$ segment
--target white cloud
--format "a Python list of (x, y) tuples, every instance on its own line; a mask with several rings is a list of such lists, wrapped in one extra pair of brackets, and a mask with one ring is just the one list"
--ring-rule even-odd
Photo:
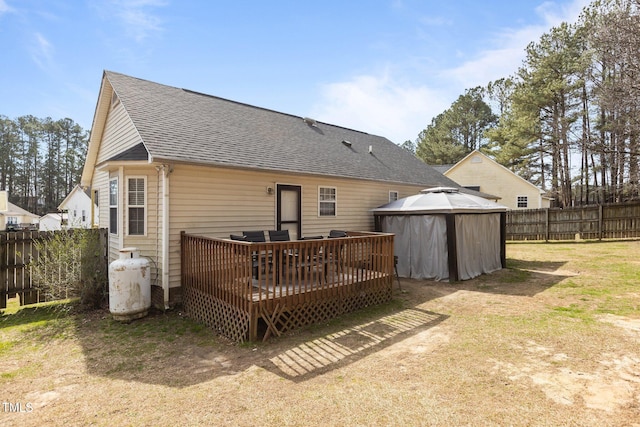
[[(543, 2), (535, 11), (542, 19), (542, 24), (527, 26), (515, 29), (506, 28), (496, 33), (494, 45), (456, 67), (446, 70), (432, 70), (431, 80), (422, 74), (410, 78), (414, 81), (421, 78), (424, 83), (402, 83), (414, 70), (400, 70), (396, 63), (393, 76), (388, 70), (378, 74), (358, 75), (344, 81), (327, 84), (322, 87), (321, 98), (312, 108), (312, 116), (319, 120), (383, 136), (399, 144), (407, 140), (415, 140), (421, 130), (431, 123), (431, 119), (449, 107), (453, 101), (467, 89), (485, 85), (494, 80), (509, 76), (515, 73), (525, 57), (525, 48), (530, 42), (538, 40), (542, 34), (563, 21), (576, 22), (582, 9), (589, 4), (590, 0), (575, 0), (561, 6), (553, 2)], [(434, 26), (448, 26), (447, 20), (433, 19), (422, 23)]]
[(569, 3), (560, 5), (554, 2), (544, 2), (536, 9), (536, 13), (542, 18), (543, 22), (538, 25), (531, 25), (516, 29), (504, 29), (497, 35), (494, 47), (480, 52), (476, 57), (447, 72), (466, 88), (470, 88), (481, 85), (485, 85), (491, 81), (514, 74), (521, 65), (525, 57), (525, 49), (529, 43), (537, 41), (547, 31), (563, 22), (575, 23), (583, 8), (589, 4), (591, 0), (574, 0)]
[(447, 107), (446, 98), (437, 90), (422, 86), (415, 86), (398, 82), (386, 71), (380, 75), (359, 75), (348, 81), (328, 84), (323, 87), (320, 101), (312, 109), (312, 116), (318, 120), (386, 137), (399, 145), (407, 140), (415, 140), (419, 132), (430, 122), (430, 118)]
[(7, 5), (5, 0), (0, 0), (0, 15), (4, 13), (10, 12), (14, 10)]
[(109, 0), (108, 5), (111, 14), (116, 16), (124, 27), (126, 35), (132, 38), (137, 42), (141, 42), (153, 34), (162, 31), (162, 20), (157, 16), (152, 13), (149, 9), (167, 6), (166, 0)]
[(51, 71), (51, 67), (53, 62), (53, 56), (54, 48), (52, 44), (43, 35), (39, 33), (34, 33), (34, 43), (31, 47), (31, 56), (33, 60), (38, 66), (40, 68), (45, 71)]

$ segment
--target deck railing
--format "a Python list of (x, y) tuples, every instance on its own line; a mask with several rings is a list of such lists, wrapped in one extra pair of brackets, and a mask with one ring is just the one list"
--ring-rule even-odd
[(256, 340), (260, 323), (265, 329), (265, 336), (324, 320), (361, 307), (385, 301), (390, 298), (394, 267), (393, 254), (393, 235), (380, 233), (350, 232), (344, 238), (255, 243), (182, 234), (182, 283), (186, 308), (190, 315), (217, 329), (234, 340)]

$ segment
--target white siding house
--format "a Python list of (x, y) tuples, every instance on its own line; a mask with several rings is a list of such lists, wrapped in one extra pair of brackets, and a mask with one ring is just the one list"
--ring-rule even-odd
[(39, 224), (39, 231), (56, 231), (60, 230), (67, 228), (68, 220), (66, 213), (58, 212), (50, 212), (40, 217)]
[[(60, 204), (58, 210), (66, 213), (66, 228), (91, 228), (93, 224), (99, 223), (97, 206), (92, 206), (91, 196), (78, 184), (74, 188)], [(94, 216), (93, 220), (90, 216)]]

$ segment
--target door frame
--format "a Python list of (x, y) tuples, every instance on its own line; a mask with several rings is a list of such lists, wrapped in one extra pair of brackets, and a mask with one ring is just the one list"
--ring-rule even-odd
[[(297, 223), (297, 234), (299, 240), (302, 236), (302, 201), (301, 192), (302, 186), (298, 185), (284, 184), (276, 184), (276, 230), (282, 230), (282, 224), (293, 224)], [(282, 212), (281, 199), (282, 191), (293, 191), (297, 193), (297, 221), (282, 221)]]

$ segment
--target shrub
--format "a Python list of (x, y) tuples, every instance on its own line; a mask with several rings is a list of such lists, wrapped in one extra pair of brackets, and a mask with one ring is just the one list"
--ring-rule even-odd
[(98, 230), (82, 229), (53, 232), (50, 237), (34, 242), (37, 255), (30, 264), (33, 283), (36, 288), (43, 292), (47, 300), (56, 300), (70, 298), (79, 298), (82, 306), (92, 308), (99, 307), (105, 299), (108, 282), (108, 278), (106, 261), (103, 255), (104, 248)]

